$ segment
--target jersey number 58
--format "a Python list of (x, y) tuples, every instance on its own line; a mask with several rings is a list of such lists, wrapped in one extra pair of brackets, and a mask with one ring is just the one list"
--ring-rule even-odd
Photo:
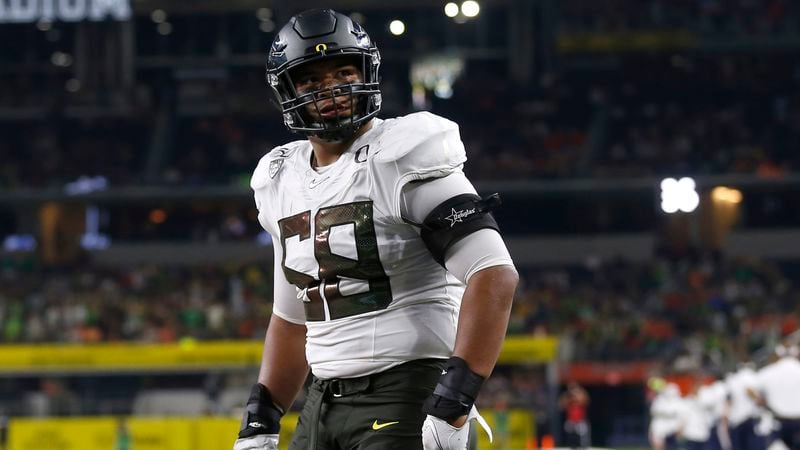
[[(311, 213), (307, 211), (282, 219), (278, 222), (283, 250), (282, 269), (289, 282), (306, 291), (305, 304), (306, 319), (310, 321), (332, 320), (387, 308), (392, 298), (390, 284), (379, 258), (378, 246), (373, 219), (372, 201), (363, 201), (323, 208), (316, 213), (313, 222), (313, 242), (314, 256), (319, 266), (318, 278), (286, 267), (287, 247), (286, 240), (297, 235), (301, 242), (311, 237), (312, 230)], [(331, 228), (343, 225), (353, 225), (357, 260), (332, 253), (329, 239)], [(368, 290), (344, 296), (341, 290), (342, 277), (368, 285)]]

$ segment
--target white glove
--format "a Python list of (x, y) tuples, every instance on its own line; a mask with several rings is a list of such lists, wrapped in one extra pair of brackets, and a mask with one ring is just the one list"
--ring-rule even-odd
[(275, 434), (263, 434), (259, 435), (255, 435), (248, 438), (240, 438), (236, 440), (234, 445), (233, 450), (278, 450), (279, 435)]
[(479, 413), (474, 404), (467, 417), (467, 420), (463, 426), (459, 428), (454, 427), (442, 419), (428, 415), (423, 424), (422, 431), (423, 450), (466, 450), (468, 442), (470, 429), (470, 423), (474, 418), (478, 422), (487, 433), (491, 442), (493, 438), (491, 430), (484, 418)]

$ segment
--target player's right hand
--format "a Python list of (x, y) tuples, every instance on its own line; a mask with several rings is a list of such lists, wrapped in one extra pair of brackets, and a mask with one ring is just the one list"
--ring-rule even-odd
[(284, 412), (272, 399), (268, 389), (263, 385), (256, 383), (253, 387), (243, 416), (238, 438), (234, 444), (233, 450), (278, 450), (280, 420)]
[(243, 438), (237, 439), (232, 450), (278, 450), (279, 434), (260, 434), (262, 435), (257, 435), (247, 438)]

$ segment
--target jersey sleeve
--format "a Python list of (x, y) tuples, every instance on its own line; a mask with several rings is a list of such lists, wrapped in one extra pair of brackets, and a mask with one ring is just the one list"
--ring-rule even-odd
[(270, 233), (273, 238), (273, 242), (280, 242), (274, 240), (277, 233), (271, 223), (268, 208), (262, 207), (267, 204), (267, 200), (271, 194), (270, 172), (269, 167), (274, 166), (273, 161), (277, 161), (274, 155), (275, 149), (261, 158), (250, 180), (250, 186), (254, 193), (254, 199), (255, 205), (258, 211), (258, 220), (263, 229)]
[(445, 255), (445, 265), (448, 271), (461, 281), (467, 283), (474, 274), (487, 268), (499, 266), (515, 266), (501, 235), (495, 229), (481, 229), (465, 237), (454, 244)]
[[(283, 254), (281, 245), (273, 245), (274, 257), (274, 297), (273, 314), (274, 314), (289, 322), (296, 324), (305, 324), (305, 313), (302, 302), (297, 297), (297, 291), (296, 287), (287, 281), (282, 270), (282, 264)], [(275, 239), (273, 235), (273, 242), (280, 242)]]
[(399, 219), (401, 215), (401, 194), (403, 188), (408, 182), (443, 177), (456, 172), (461, 172), (466, 159), (466, 155), (457, 124), (451, 121), (427, 112), (419, 112), (395, 120), (387, 126), (387, 131), (382, 135), (378, 144), (379, 150), (372, 159), (373, 183), (373, 191), (388, 208), (390, 213)]
[[(465, 236), (453, 244), (445, 254), (445, 266), (449, 272), (461, 281), (467, 283), (472, 276), (479, 271), (491, 267), (503, 265), (514, 266), (513, 261), (501, 236), (496, 230), (484, 228)], [(402, 217), (410, 222), (420, 224), (436, 207), (449, 199), (462, 194), (476, 194), (476, 190), (463, 173), (459, 172), (439, 178), (406, 184), (402, 190), (401, 197), (401, 211)]]
[(273, 219), (270, 214), (270, 208), (266, 207), (269, 203), (269, 199), (274, 197), (275, 193), (273, 189), (274, 185), (272, 181), (279, 175), (287, 155), (287, 150), (284, 146), (273, 150), (261, 158), (251, 178), (250, 185), (254, 192), (255, 205), (258, 211), (258, 218), (260, 225), (272, 236), (274, 259), (274, 279), (273, 292), (274, 298), (273, 313), (286, 321), (297, 324), (305, 324), (305, 315), (302, 302), (297, 299), (295, 286), (287, 281), (282, 270), (283, 252), (280, 243), (280, 235), (275, 228)]
[(281, 177), (285, 173), (290, 162), (290, 159), (303, 141), (294, 141), (282, 146), (276, 147), (261, 158), (250, 179), (250, 187), (254, 190), (255, 203), (259, 213), (259, 221), (263, 228), (275, 236), (277, 234), (274, 229), (273, 222), (269, 216), (269, 209), (262, 206), (269, 204), (271, 200), (277, 197), (276, 187)]

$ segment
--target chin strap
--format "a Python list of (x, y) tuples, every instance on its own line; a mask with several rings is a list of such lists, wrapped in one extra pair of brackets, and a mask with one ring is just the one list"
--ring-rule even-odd
[(357, 134), (361, 127), (368, 122), (363, 122), (355, 126), (351, 126), (329, 130), (321, 129), (323, 130), (306, 133), (307, 135), (316, 137), (324, 141), (331, 143), (341, 143), (347, 141)]

